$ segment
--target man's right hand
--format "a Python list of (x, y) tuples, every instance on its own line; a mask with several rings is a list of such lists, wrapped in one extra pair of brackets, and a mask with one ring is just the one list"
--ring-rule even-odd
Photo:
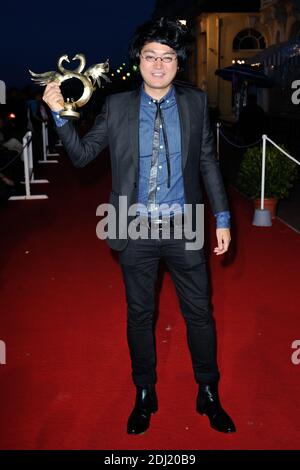
[(43, 95), (43, 99), (46, 104), (47, 104), (52, 111), (57, 112), (61, 111), (64, 107), (64, 99), (62, 95), (60, 89), (60, 85), (56, 82), (54, 81), (49, 83), (46, 87)]

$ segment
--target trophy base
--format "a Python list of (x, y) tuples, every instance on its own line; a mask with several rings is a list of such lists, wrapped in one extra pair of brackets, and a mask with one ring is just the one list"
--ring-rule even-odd
[(66, 111), (61, 111), (59, 114), (62, 118), (72, 120), (76, 120), (80, 118), (80, 113), (75, 111), (69, 110), (64, 110)]

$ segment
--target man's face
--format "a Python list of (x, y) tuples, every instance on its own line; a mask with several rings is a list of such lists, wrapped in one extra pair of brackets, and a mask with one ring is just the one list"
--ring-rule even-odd
[[(155, 42), (145, 44), (141, 51), (140, 58), (140, 72), (144, 81), (145, 90), (151, 97), (154, 93), (154, 98), (161, 97), (165, 95), (169, 90), (173, 80), (175, 78), (178, 68), (178, 63), (176, 53), (173, 49), (166, 45)], [(162, 57), (170, 62), (163, 62)], [(154, 58), (158, 58), (155, 61)]]

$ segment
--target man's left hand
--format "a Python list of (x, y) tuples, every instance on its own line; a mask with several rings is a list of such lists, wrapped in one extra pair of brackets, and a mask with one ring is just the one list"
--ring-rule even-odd
[(230, 229), (219, 228), (217, 229), (216, 230), (216, 234), (218, 245), (218, 246), (214, 248), (214, 252), (217, 256), (223, 254), (228, 250), (229, 246), (231, 240)]

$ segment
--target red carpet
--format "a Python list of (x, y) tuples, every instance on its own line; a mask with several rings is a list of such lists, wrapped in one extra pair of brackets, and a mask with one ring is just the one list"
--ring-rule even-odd
[[(300, 338), (300, 303), (299, 288), (300, 236), (276, 219), (272, 228), (259, 228), (251, 226), (252, 212), (251, 205), (236, 192), (229, 193), (234, 217), (233, 244), (230, 255), (225, 259), (210, 257), (214, 311), (218, 334), (218, 355), (222, 376), (220, 387), (224, 406), (234, 418), (238, 431), (235, 435), (221, 435), (209, 427), (207, 418), (195, 413), (196, 388), (186, 342), (184, 323), (179, 310), (173, 286), (167, 273), (164, 278), (160, 300), (160, 314), (157, 328), (159, 412), (152, 418), (151, 428), (142, 436), (127, 436), (126, 422), (134, 400), (126, 338), (126, 307), (121, 273), (116, 258), (106, 244), (96, 238), (96, 206), (107, 199), (110, 183), (107, 159), (99, 159), (84, 170), (74, 170), (65, 158), (61, 158), (61, 164), (41, 167), (37, 176), (47, 176), (52, 183), (35, 189), (37, 193), (47, 192), (50, 197), (48, 201), (12, 202), (1, 208), (1, 241), (0, 296), (1, 300), (0, 339), (6, 343), (6, 364), (0, 364), (0, 449), (299, 449), (300, 420), (299, 365), (292, 365), (291, 358), (293, 341)], [(210, 254), (215, 244), (211, 239)]]

